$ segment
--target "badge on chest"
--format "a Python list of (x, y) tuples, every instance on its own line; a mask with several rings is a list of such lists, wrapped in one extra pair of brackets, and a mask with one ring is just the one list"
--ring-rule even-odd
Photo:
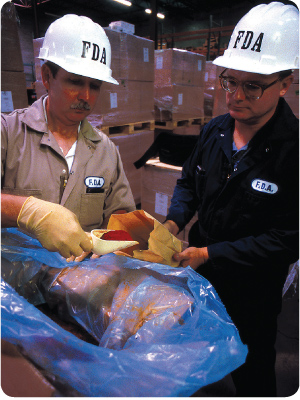
[(102, 177), (93, 176), (89, 176), (87, 177), (86, 177), (84, 182), (87, 188), (86, 189), (86, 193), (103, 193), (104, 191), (103, 187), (105, 182), (104, 178)]
[(278, 190), (278, 186), (274, 183), (258, 179), (254, 179), (256, 180), (253, 180), (251, 185), (253, 189), (257, 191), (262, 192), (269, 194), (275, 194)]

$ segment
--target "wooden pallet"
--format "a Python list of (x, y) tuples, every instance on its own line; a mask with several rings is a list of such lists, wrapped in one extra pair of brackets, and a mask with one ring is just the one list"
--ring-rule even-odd
[(198, 117), (196, 118), (190, 118), (179, 120), (159, 121), (155, 121), (155, 128), (161, 129), (172, 130), (178, 127), (182, 126), (186, 126), (188, 127), (194, 125), (205, 125), (209, 120), (209, 118), (205, 117)]
[(147, 121), (130, 123), (122, 125), (110, 126), (103, 126), (100, 128), (102, 132), (106, 134), (107, 136), (116, 135), (122, 135), (138, 133), (147, 130), (154, 130), (155, 128), (155, 124), (154, 120), (152, 121)]

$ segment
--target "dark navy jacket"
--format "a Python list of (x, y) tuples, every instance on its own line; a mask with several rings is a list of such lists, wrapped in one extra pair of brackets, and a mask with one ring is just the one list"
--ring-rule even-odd
[(240, 161), (235, 171), (231, 164), (232, 140), (234, 121), (229, 114), (215, 118), (206, 125), (200, 134), (198, 143), (190, 157), (183, 166), (182, 178), (177, 181), (167, 218), (176, 222), (181, 230), (197, 211), (198, 221), (190, 230), (189, 245), (197, 247), (207, 247), (210, 258), (209, 262), (197, 270), (211, 281), (221, 294), (226, 285), (225, 281), (247, 286), (260, 280), (261, 290), (272, 281), (277, 289), (277, 295), (284, 282), (290, 264), (298, 260), (298, 181), (299, 158), (298, 133), (299, 122), (285, 101), (281, 98), (274, 116), (253, 138), (249, 143), (249, 151)]

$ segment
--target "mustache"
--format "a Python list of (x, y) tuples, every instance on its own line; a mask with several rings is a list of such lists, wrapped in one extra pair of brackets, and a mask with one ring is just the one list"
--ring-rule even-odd
[(86, 110), (91, 110), (91, 108), (89, 104), (85, 102), (79, 102), (81, 103), (72, 104), (70, 107), (71, 109)]

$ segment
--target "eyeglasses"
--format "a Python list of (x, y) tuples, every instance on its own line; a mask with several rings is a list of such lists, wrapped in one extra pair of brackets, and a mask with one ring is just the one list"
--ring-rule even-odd
[(229, 77), (223, 76), (223, 74), (226, 70), (219, 75), (219, 77), (220, 83), (222, 88), (226, 91), (230, 93), (235, 93), (239, 86), (240, 84), (242, 87), (246, 97), (257, 100), (261, 98), (265, 90), (281, 80), (281, 78), (280, 77), (273, 82), (268, 85), (257, 84), (250, 82), (241, 82), (234, 78), (233, 77)]

